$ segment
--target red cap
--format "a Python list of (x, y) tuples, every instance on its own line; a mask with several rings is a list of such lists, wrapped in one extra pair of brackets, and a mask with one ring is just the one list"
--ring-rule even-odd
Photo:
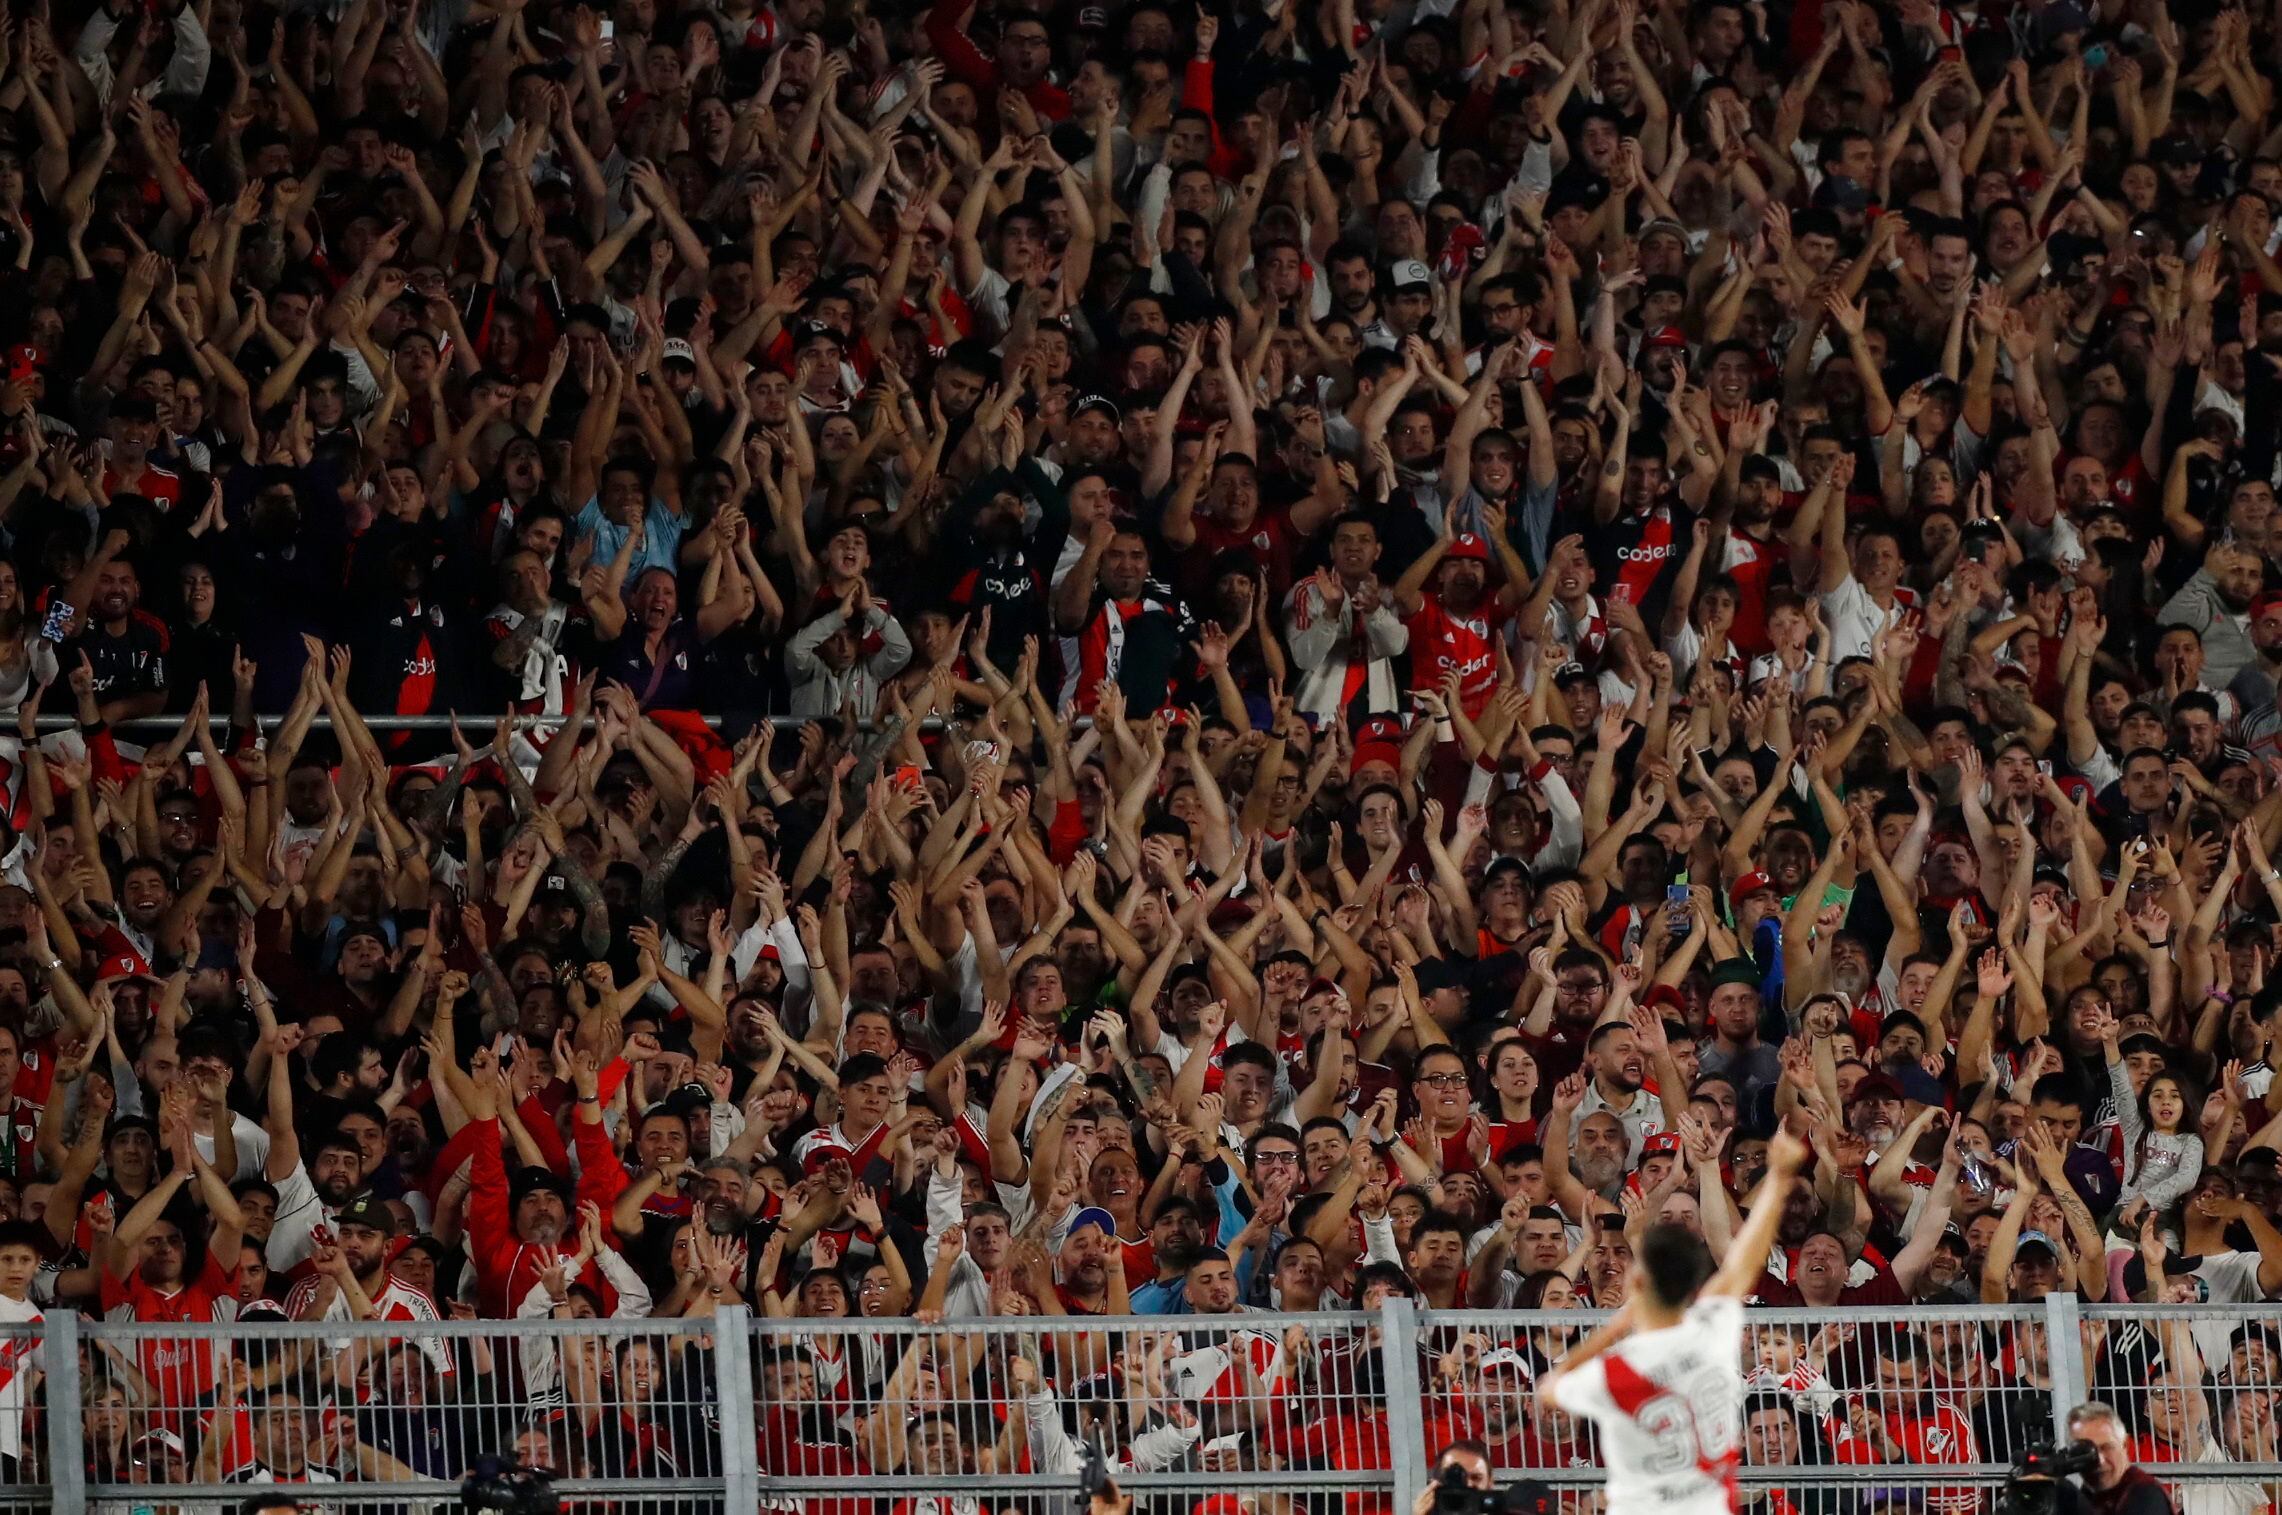
[(1685, 334), (1679, 327), (1667, 324), (1647, 332), (1643, 339), (1643, 348), (1685, 348), (1689, 345)]
[(1764, 891), (1772, 891), (1774, 887), (1768, 874), (1762, 870), (1754, 870), (1739, 877), (1731, 887), (1730, 895), (1731, 907), (1739, 907), (1750, 895)]
[(1370, 764), (1381, 763), (1400, 772), (1404, 734), (1400, 721), (1390, 716), (1379, 716), (1366, 721), (1356, 735), (1350, 777)]
[(835, 1159), (851, 1161), (851, 1155), (845, 1147), (825, 1141), (810, 1149), (802, 1161), (803, 1176), (814, 1175)]
[(1892, 1100), (1899, 1101), (1905, 1097), (1898, 1083), (1890, 1076), (1881, 1072), (1874, 1072), (1863, 1077), (1856, 1084), (1849, 1103), (1870, 1099)]
[(1469, 560), (1487, 562), (1489, 558), (1488, 546), (1482, 537), (1473, 533), (1460, 533), (1445, 554), (1448, 559)]
[(1359, 742), (1355, 750), (1350, 772), (1350, 778), (1372, 764), (1383, 764), (1400, 772), (1403, 749), (1398, 744), (1390, 742)]
[(1643, 1142), (1643, 1156), (1678, 1153), (1683, 1145), (1679, 1133), (1666, 1131), (1650, 1135)]
[(2267, 609), (2282, 605), (2282, 591), (2269, 591), (2254, 598), (2250, 603), (2247, 613), (2254, 619), (2263, 614)]

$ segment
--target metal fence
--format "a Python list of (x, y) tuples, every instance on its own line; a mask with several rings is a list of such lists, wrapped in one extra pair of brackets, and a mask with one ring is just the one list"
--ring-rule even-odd
[[(1458, 1436), (1486, 1442), (1501, 1479), (1533, 1478), (1554, 1491), (1567, 1515), (1596, 1515), (1602, 1478), (1590, 1432), (1537, 1398), (1534, 1381), (1597, 1317), (1579, 1311), (1422, 1312), (1397, 1299), (1378, 1312), (1105, 1318), (1050, 1316), (918, 1323), (902, 1318), (756, 1319), (739, 1307), (706, 1319), (611, 1318), (204, 1325), (89, 1323), (68, 1315), (0, 1333), (0, 1511), (220, 1511), (256, 1483), (286, 1482), (306, 1509), (408, 1512), (457, 1508), (457, 1479), (480, 1454), (504, 1453), (553, 1470), (571, 1508), (638, 1512), (787, 1510), (816, 1515), (1040, 1515), (1067, 1510), (1085, 1445), (1096, 1444), (1149, 1515), (1187, 1515), (1208, 1498), (1216, 1515), (1405, 1515), (1429, 1482), (1430, 1457)], [(1740, 1480), (1745, 1506), (1768, 1515), (1975, 1515), (2024, 1450), (2064, 1438), (2067, 1411), (2089, 1397), (2113, 1403), (2184, 1515), (2252, 1515), (2282, 1502), (2282, 1306), (2088, 1306), (2057, 1296), (2033, 1306), (1753, 1311), (1740, 1363), (1747, 1394)]]

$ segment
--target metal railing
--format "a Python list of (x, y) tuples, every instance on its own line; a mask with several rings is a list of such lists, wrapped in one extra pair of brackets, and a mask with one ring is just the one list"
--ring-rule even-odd
[[(1408, 1513), (1441, 1446), (1462, 1435), (1487, 1442), (1500, 1477), (1537, 1479), (1582, 1512), (1604, 1478), (1589, 1434), (1533, 1393), (1535, 1378), (1598, 1318), (1583, 1311), (1419, 1311), (1400, 1298), (1370, 1313), (1069, 1317), (757, 1319), (739, 1306), (705, 1319), (599, 1318), (164, 1325), (83, 1321), (69, 1313), (0, 1333), (0, 1468), (0, 1512), (225, 1508), (257, 1481), (301, 1482), (304, 1507), (404, 1511), (456, 1509), (458, 1478), (481, 1454), (504, 1453), (550, 1468), (577, 1509), (870, 1514), (913, 1499), (922, 1515), (954, 1515), (963, 1500), (1043, 1515), (1074, 1491), (1084, 1446), (1098, 1444), (1143, 1510), (1182, 1515), (1216, 1494), (1261, 1511)], [(2113, 1403), (2185, 1515), (2214, 1515), (2282, 1500), (2282, 1306), (2089, 1306), (2058, 1296), (2033, 1305), (1754, 1310), (1746, 1322), (1743, 1498), (1771, 1515), (1863, 1515), (1897, 1500), (1930, 1515), (1973, 1515), (2027, 1447), (2066, 1438), (2066, 1414), (2088, 1397)], [(860, 1307), (869, 1279), (850, 1266), (855, 1292), (824, 1287), (808, 1308)]]

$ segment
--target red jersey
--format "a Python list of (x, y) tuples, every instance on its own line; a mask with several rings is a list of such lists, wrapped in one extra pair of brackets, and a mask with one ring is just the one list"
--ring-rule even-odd
[(1746, 656), (1757, 656), (1773, 649), (1766, 627), (1766, 598), (1782, 555), (1773, 539), (1762, 541), (1733, 528), (1728, 534), (1725, 571), (1737, 584), (1736, 609), (1728, 639)]
[(1468, 718), (1478, 717), (1497, 688), (1495, 639), (1512, 614), (1494, 594), (1468, 615), (1449, 611), (1435, 595), (1428, 594), (1417, 611), (1404, 619), (1410, 635), (1412, 687), (1439, 690), (1451, 669), (1458, 671), (1460, 702)]
[(182, 483), (180, 476), (147, 460), (140, 476), (130, 484), (114, 464), (106, 463), (100, 474), (100, 491), (106, 499), (122, 493), (138, 494), (158, 505), (162, 513), (181, 501)]
[[(227, 1271), (209, 1254), (198, 1276), (169, 1293), (144, 1282), (139, 1267), (123, 1279), (113, 1275), (107, 1267), (100, 1270), (100, 1303), (108, 1319), (149, 1324), (208, 1323), (234, 1319), (238, 1284), (235, 1260)], [(181, 1415), (215, 1387), (215, 1341), (169, 1337), (161, 1333), (143, 1339), (138, 1346), (140, 1371), (152, 1387), (155, 1417), (168, 1420), (167, 1429), (182, 1432)]]
[[(1935, 1398), (1927, 1414), (1915, 1417), (1889, 1410), (1883, 1417), (1888, 1437), (1901, 1449), (1897, 1463), (1918, 1466), (1962, 1465), (1980, 1461), (1971, 1420), (1949, 1400)], [(1969, 1515), (1981, 1505), (1980, 1492), (1971, 1488), (1930, 1489), (1926, 1496), (1927, 1508), (1936, 1515)], [(1854, 1436), (1842, 1415), (1833, 1419), (1832, 1427), (1838, 1461), (1850, 1464), (1879, 1462), (1876, 1450)]]
[[(1209, 573), (1211, 563), (1223, 550), (1234, 549), (1244, 552), (1267, 573), (1270, 594), (1279, 599), (1287, 593), (1293, 581), (1293, 562), (1302, 539), (1292, 525), (1288, 508), (1273, 508), (1262, 505), (1249, 525), (1240, 529), (1199, 514), (1193, 518), (1195, 543), (1183, 553), (1183, 573)], [(1183, 584), (1192, 593), (1202, 593), (1210, 584)]]

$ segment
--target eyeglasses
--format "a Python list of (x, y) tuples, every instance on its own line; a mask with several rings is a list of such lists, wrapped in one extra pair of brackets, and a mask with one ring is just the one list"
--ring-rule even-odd
[(1253, 1160), (1254, 1166), (1271, 1165), (1296, 1165), (1299, 1160), (1298, 1152), (1272, 1151), (1260, 1151), (1255, 1153)]
[(1439, 1089), (1453, 1089), (1466, 1087), (1469, 1081), (1466, 1074), (1455, 1072), (1438, 1074), (1420, 1075), (1416, 1081), (1429, 1087)]

